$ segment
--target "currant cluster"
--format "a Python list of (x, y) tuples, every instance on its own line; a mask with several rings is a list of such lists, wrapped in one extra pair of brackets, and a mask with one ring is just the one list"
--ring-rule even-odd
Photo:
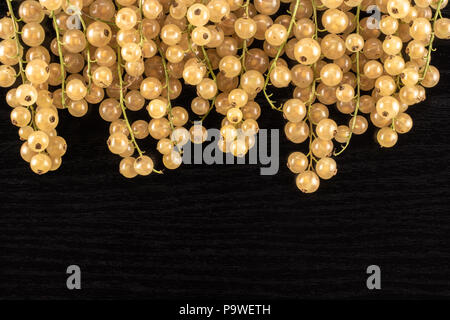
[[(377, 139), (382, 148), (395, 146), (399, 135), (408, 132), (414, 124), (406, 109), (425, 99), (425, 89), (437, 85), (440, 76), (438, 69), (430, 64), (434, 39), (450, 39), (450, 21), (440, 13), (449, 0), (227, 0), (26, 0), (14, 7), (12, 0), (6, 0), (9, 12), (0, 22), (0, 87), (12, 87), (5, 98), (12, 108), (11, 121), (18, 128), (22, 140), (21, 155), (35, 173), (42, 174), (59, 167), (67, 146), (65, 140), (57, 135), (58, 109), (66, 109), (74, 117), (83, 117), (91, 105), (97, 105), (101, 118), (110, 123), (107, 145), (111, 152), (121, 157), (119, 172), (127, 178), (158, 172), (153, 161), (139, 146), (138, 141), (152, 137), (166, 169), (177, 169), (182, 163), (183, 146), (190, 141), (201, 145), (209, 136), (203, 122), (213, 109), (221, 116), (219, 149), (243, 158), (255, 144), (262, 101), (264, 105), (282, 113), (287, 121), (284, 130), (287, 139), (296, 144), (307, 142), (308, 151), (289, 154), (287, 165), (297, 175), (296, 183), (301, 192), (310, 193), (318, 190), (320, 179), (331, 179), (337, 172), (335, 157), (346, 149), (353, 135), (363, 134), (371, 123), (378, 128)], [(195, 87), (196, 95), (189, 107), (172, 105), (184, 90)], [(277, 107), (269, 88), (291, 88), (292, 95)], [(340, 125), (331, 116), (335, 105), (337, 112), (349, 116), (349, 120)], [(49, 45), (45, 46), (45, 24), (51, 24)], [(142, 110), (145, 118), (131, 122), (130, 116)], [(380, 20), (364, 13), (380, 12)], [(339, 151), (335, 151), (335, 143), (343, 145)], [(189, 122), (190, 115), (198, 120)]]
[[(344, 2), (340, 0), (311, 0), (312, 8), (306, 16), (298, 16), (293, 28), (294, 37), (285, 44), (285, 53), (288, 58), (299, 63), (290, 69), (290, 77), (286, 75), (286, 83), (292, 82), (295, 86), (293, 98), (284, 103), (281, 110), (288, 121), (285, 126), (285, 133), (288, 139), (295, 143), (301, 143), (309, 139), (309, 153), (295, 152), (288, 157), (288, 167), (298, 175), (296, 181), (298, 189), (306, 193), (316, 192), (320, 184), (320, 179), (331, 179), (337, 172), (336, 161), (330, 157), (340, 155), (347, 147), (353, 134), (358, 135), (365, 133), (370, 122), (378, 129), (376, 137), (381, 147), (391, 148), (397, 143), (398, 135), (411, 131), (413, 120), (406, 112), (408, 107), (425, 100), (425, 88), (436, 86), (440, 77), (438, 69), (430, 64), (434, 38), (450, 39), (450, 24), (448, 19), (441, 16), (441, 9), (447, 5), (447, 1), (436, 0), (414, 1), (415, 6), (408, 0), (349, 0)], [(339, 125), (329, 117), (332, 104), (336, 106), (338, 113), (352, 115), (347, 125)], [(371, 11), (374, 5), (383, 15), (380, 20), (370, 17), (362, 17), (360, 13)], [(339, 151), (334, 151), (333, 140), (343, 145)], [(319, 28), (319, 19), (323, 29)]]
[[(59, 121), (57, 106), (53, 103), (53, 94), (48, 90), (49, 84), (56, 85), (61, 83), (52, 83), (54, 71), (49, 64), (51, 58), (48, 50), (40, 45), (45, 41), (45, 31), (41, 24), (44, 18), (44, 11), (39, 3), (35, 1), (25, 1), (20, 6), (18, 11), (20, 19), (24, 24), (19, 32), (19, 22), (12, 9), (11, 3), (7, 2), (10, 16), (0, 19), (0, 38), (4, 40), (0, 42), (0, 87), (12, 87), (16, 82), (17, 78), (21, 79), (20, 84), (16, 88), (9, 90), (6, 96), (7, 104), (13, 108), (11, 112), (11, 123), (19, 128), (19, 138), (24, 141), (20, 149), (20, 154), (25, 161), (29, 162), (32, 170), (37, 174), (41, 174), (58, 169), (62, 162), (62, 157), (65, 153), (67, 146), (65, 140), (57, 134), (56, 128)], [(21, 40), (28, 48), (25, 53)]]

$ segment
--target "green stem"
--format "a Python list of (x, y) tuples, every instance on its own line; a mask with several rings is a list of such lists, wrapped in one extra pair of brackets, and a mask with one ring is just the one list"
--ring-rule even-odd
[(277, 108), (274, 104), (274, 102), (270, 99), (271, 95), (268, 95), (267, 90), (267, 86), (269, 85), (270, 75), (270, 74), (275, 67), (278, 59), (280, 56), (288, 40), (295, 22), (297, 10), (298, 10), (300, 3), (301, 0), (296, 0), (296, 1), (289, 25), (287, 31), (287, 36), (286, 40), (282, 43), (278, 49), (277, 53), (271, 64), (269, 69), (266, 75), (265, 84), (264, 82), (263, 92), (266, 99), (269, 104), (272, 108), (279, 111), (283, 111), (281, 106)]
[[(334, 155), (337, 156), (344, 152), (344, 151), (348, 146), (350, 143), (356, 123), (356, 118), (358, 114), (360, 105), (360, 62), (359, 64), (360, 52), (358, 51), (354, 54), (356, 55), (357, 81), (357, 82), (356, 105), (352, 121), (351, 122), (351, 126), (349, 136), (345, 144), (346, 145), (341, 146), (341, 150), (338, 152), (334, 152)], [(359, 5), (357, 8), (357, 12), (355, 18), (357, 26), (356, 27), (356, 33), (359, 34), (360, 30), (360, 23), (359, 19), (361, 6)]]
[(250, 0), (246, 0), (245, 5), (244, 3), (245, 12), (247, 19), (249, 16), (249, 6)]
[(431, 59), (431, 55), (432, 51), (434, 51), (433, 47), (433, 43), (435, 38), (435, 27), (436, 21), (439, 16), (441, 16), (441, 6), (443, 2), (443, 0), (439, 0), (438, 4), (436, 8), (435, 14), (432, 20), (433, 22), (432, 32), (431, 35), (430, 40), (428, 44), (428, 51), (426, 59), (426, 64), (420, 80), (424, 79), (429, 69)]
[(123, 86), (124, 86), (123, 82), (122, 65), (122, 61), (120, 47), (118, 47), (117, 50), (117, 54), (118, 62), (117, 67), (119, 86), (119, 101), (126, 124), (132, 141), (140, 157), (144, 154), (143, 153), (140, 148), (136, 141), (134, 134), (127, 116), (126, 109), (124, 102)]
[[(202, 46), (202, 51), (210, 73), (217, 87), (217, 80), (213, 70), (212, 65), (209, 58), (204, 46)], [(217, 94), (214, 96), (212, 100), (211, 105), (207, 112), (201, 119), (202, 123), (204, 121), (214, 107)]]
[(197, 56), (192, 47), (191, 38), (191, 33), (194, 28), (194, 26), (190, 24), (189, 24), (187, 28), (187, 32), (188, 34), (187, 38), (188, 42), (188, 51), (186, 52), (192, 52), (197, 58)]
[(89, 18), (96, 21), (105, 23), (112, 26), (116, 26), (117, 25), (113, 22), (109, 21), (94, 17), (90, 15), (83, 11), (81, 11), (81, 14), (87, 17), (88, 18)]
[(315, 33), (313, 36), (313, 39), (317, 40), (318, 38), (318, 29), (319, 31), (318, 23), (318, 19), (317, 8), (318, 8), (315, 3), (315, 0), (311, 0), (313, 8), (314, 15)]
[[(242, 49), (241, 58), (240, 56), (242, 66), (241, 70), (241, 74), (242, 73), (246, 71), (245, 62), (246, 55), (248, 51), (247, 43), (247, 39), (243, 39)], [(250, 0), (246, 0), (242, 7), (244, 8), (245, 12), (245, 17), (249, 18), (249, 8)]]
[[(135, 138), (134, 134), (127, 116), (125, 104), (124, 106), (123, 82), (122, 65), (122, 60), (120, 46), (118, 46), (117, 51), (117, 57), (118, 61), (117, 68), (119, 84), (119, 88), (120, 92), (119, 101), (122, 111), (123, 116), (127, 126), (130, 136), (132, 142), (139, 155), (140, 156), (144, 155), (138, 144)], [(157, 173), (162, 174), (162, 171), (160, 171), (153, 169), (153, 172)]]
[(20, 42), (19, 37), (20, 32), (18, 28), (17, 18), (16, 18), (12, 7), (11, 0), (6, 0), (7, 2), (9, 12), (10, 16), (13, 21), (14, 37), (14, 39), (16, 43), (16, 48), (18, 56), (19, 70), (22, 80), (23, 83), (26, 83), (26, 78), (23, 66), (22, 56), (21, 58), (20, 53), (23, 49), (23, 48)]
[[(216, 84), (217, 87), (217, 79), (214, 73), (211, 62), (204, 46), (201, 46), (202, 52), (204, 56), (206, 63), (213, 80)], [(214, 107), (217, 94), (213, 97), (213, 98), (209, 109), (205, 115), (201, 118), (202, 123), (203, 122), (209, 114), (210, 112)]]
[(247, 44), (247, 40), (245, 39), (244, 38), (243, 43), (241, 57), (240, 56), (242, 66), (241, 73), (244, 72), (246, 72), (246, 68), (245, 63), (246, 55), (248, 51)]
[(204, 46), (201, 46), (202, 54), (203, 52), (204, 58), (205, 60), (210, 73), (214, 81), (217, 85), (217, 80), (213, 70), (211, 62)]
[[(217, 86), (217, 79), (212, 67), (212, 65), (206, 50), (204, 46), (200, 46), (204, 57), (204, 62), (206, 62), (206, 65), (210, 74), (212, 78), (216, 84)], [(191, 40), (190, 36), (192, 31), (194, 27), (190, 24), (189, 24), (187, 29), (188, 35), (188, 50), (196, 55), (197, 59), (198, 58), (192, 48)], [(204, 121), (212, 109), (213, 109), (217, 95), (212, 99), (212, 101), (211, 106), (207, 112), (201, 119), (202, 123)]]
[(201, 122), (203, 122), (209, 114), (214, 107), (217, 96), (217, 94), (212, 100), (211, 105), (207, 112), (205, 114), (201, 119)]
[[(311, 107), (316, 95), (316, 82), (320, 79), (314, 79), (311, 88), (311, 93), (309, 98), (306, 104), (308, 105), (307, 118), (309, 125), (309, 151), (306, 157), (309, 157), (309, 161), (308, 170), (313, 170), (313, 161), (318, 162), (314, 155), (311, 149), (312, 143), (315, 136), (313, 126), (311, 119)], [(314, 19), (315, 23), (315, 31), (313, 37), (316, 40), (318, 35), (317, 12), (317, 7), (314, 0), (312, 0), (313, 14)], [(316, 74), (316, 63), (312, 64), (313, 73)]]
[(158, 47), (158, 50), (161, 57), (165, 75), (167, 92), (168, 108), (168, 117), (172, 132), (174, 129), (174, 127), (172, 119), (172, 106), (170, 96), (170, 79), (168, 71), (165, 57), (160, 47)]
[[(88, 41), (86, 41), (86, 50), (85, 48), (87, 62), (87, 66), (88, 86), (88, 93), (90, 93), (92, 85), (92, 70), (91, 61), (90, 50), (90, 46)], [(80, 15), (79, 18), (83, 28), (83, 32), (85, 35), (86, 38), (86, 32), (87, 28), (86, 24), (84, 20)]]
[[(309, 162), (308, 169), (311, 170), (312, 168), (313, 161), (317, 162), (317, 160), (313, 154), (311, 148), (313, 139), (315, 136), (310, 114), (312, 105), (312, 103), (316, 94), (316, 83), (317, 79), (315, 79), (312, 84), (310, 97), (307, 103), (308, 107), (307, 115), (307, 119), (309, 124), (309, 151), (307, 155), (308, 158), (309, 156)], [(314, 63), (313, 68), (314, 74), (315, 72), (316, 66)]]
[(141, 21), (140, 19), (139, 23), (139, 27), (140, 41), (140, 46), (143, 47), (145, 40), (146, 40), (143, 31), (143, 20), (144, 18), (142, 4), (143, 0), (138, 0), (139, 4), (138, 6), (140, 14)]
[(61, 82), (61, 100), (62, 106), (63, 108), (67, 108), (66, 104), (65, 93), (65, 70), (64, 66), (65, 64), (63, 56), (62, 47), (62, 43), (60, 37), (60, 32), (59, 28), (57, 24), (56, 16), (54, 11), (52, 11), (51, 14), (53, 20), (53, 24), (55, 31), (57, 39), (57, 45), (59, 58), (60, 62)]

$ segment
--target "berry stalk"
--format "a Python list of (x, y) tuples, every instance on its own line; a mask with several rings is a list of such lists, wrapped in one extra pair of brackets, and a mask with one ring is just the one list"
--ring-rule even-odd
[[(313, 161), (317, 163), (317, 160), (313, 153), (311, 148), (312, 146), (313, 139), (316, 138), (314, 131), (312, 122), (310, 118), (310, 115), (312, 103), (316, 94), (316, 83), (317, 79), (315, 79), (312, 84), (310, 97), (307, 103), (308, 107), (307, 114), (307, 120), (309, 124), (309, 151), (307, 155), (305, 156), (309, 157), (309, 162), (308, 169), (312, 171), (312, 167)], [(313, 66), (313, 71), (315, 74), (316, 67), (315, 63)]]
[[(314, 155), (311, 148), (312, 146), (313, 139), (316, 137), (314, 133), (313, 126), (310, 115), (311, 111), (312, 104), (315, 98), (316, 94), (316, 82), (320, 79), (314, 79), (311, 88), (311, 93), (309, 99), (306, 104), (308, 105), (307, 116), (307, 120), (309, 124), (309, 150), (307, 156), (309, 160), (308, 170), (312, 170), (313, 161), (316, 162), (318, 161)], [(313, 39), (317, 40), (318, 36), (318, 22), (317, 7), (314, 0), (312, 0), (313, 14), (315, 25), (315, 32), (313, 36)], [(313, 74), (316, 74), (316, 63), (312, 64)]]
[[(242, 70), (240, 71), (245, 72), (246, 70), (245, 65), (245, 61), (246, 53), (248, 52), (247, 41), (245, 38), (243, 41), (243, 44), (242, 51), (240, 59), (242, 60)], [(243, 7), (245, 11), (245, 15), (248, 19), (249, 15), (249, 6), (250, 0), (246, 0), (245, 5), (244, 3)]]
[(144, 44), (144, 43), (146, 39), (143, 33), (143, 22), (144, 16), (143, 12), (142, 5), (143, 0), (138, 0), (138, 7), (140, 16), (139, 27), (138, 27), (140, 38), (140, 45), (142, 49)]
[[(86, 41), (86, 50), (85, 48), (87, 62), (87, 66), (88, 86), (88, 92), (89, 94), (92, 86), (92, 69), (91, 62), (92, 64), (90, 53), (90, 48), (89, 41)], [(82, 18), (80, 14), (78, 18), (79, 18), (83, 29), (83, 32), (85, 35), (86, 38), (86, 33), (87, 29), (86, 24), (83, 18)]]
[[(127, 126), (130, 136), (132, 142), (140, 157), (142, 157), (144, 153), (143, 152), (140, 148), (136, 140), (132, 129), (126, 112), (126, 108), (124, 104), (124, 96), (123, 92), (124, 88), (122, 68), (122, 60), (120, 47), (118, 47), (117, 52), (117, 60), (118, 58), (117, 68), (120, 94), (119, 95), (119, 103), (121, 107), (123, 116)], [(162, 171), (160, 171), (153, 169), (153, 172), (157, 173), (162, 174)]]
[(56, 19), (56, 15), (54, 11), (52, 11), (51, 14), (53, 21), (53, 26), (56, 34), (57, 42), (58, 53), (60, 62), (61, 84), (61, 100), (62, 106), (63, 108), (67, 108), (65, 96), (65, 67), (64, 69), (65, 64), (63, 56), (62, 47), (62, 43), (60, 37), (60, 30), (57, 23)]
[[(267, 93), (267, 86), (269, 85), (270, 75), (271, 71), (275, 68), (277, 62), (289, 38), (289, 36), (295, 23), (297, 11), (299, 7), (300, 3), (300, 0), (296, 0), (295, 6), (293, 11), (291, 15), (291, 19), (287, 30), (287, 36), (286, 40), (282, 43), (278, 49), (277, 53), (271, 64), (267, 73), (264, 85), (263, 90), (264, 95), (267, 101), (272, 108), (278, 111), (282, 111), (282, 107), (277, 107), (274, 105), (274, 101), (273, 101), (269, 98), (272, 96)], [(317, 24), (316, 27), (317, 29)]]
[(174, 127), (172, 119), (172, 107), (170, 95), (170, 87), (169, 83), (170, 79), (167, 67), (165, 56), (160, 47), (158, 47), (158, 50), (161, 57), (162, 62), (165, 75), (166, 85), (165, 85), (167, 89), (168, 111), (168, 117), (172, 132), (174, 129)]
[[(209, 72), (210, 73), (212, 78), (216, 84), (217, 87), (217, 79), (214, 73), (211, 62), (207, 53), (204, 47), (205, 46), (201, 46), (202, 52), (204, 56)], [(212, 100), (211, 105), (207, 112), (201, 119), (202, 123), (204, 121), (210, 112), (214, 107), (217, 94), (216, 94)]]
[(433, 26), (431, 35), (430, 40), (428, 44), (428, 51), (426, 59), (426, 65), (425, 65), (423, 73), (420, 79), (420, 81), (424, 79), (429, 69), (431, 58), (431, 52), (436, 50), (434, 49), (433, 48), (433, 44), (435, 37), (435, 27), (436, 21), (438, 17), (442, 16), (441, 12), (441, 8), (443, 1), (444, 0), (439, 0), (439, 1), (436, 8), (435, 14), (432, 19), (433, 23), (432, 27)]
[[(338, 152), (334, 152), (334, 155), (337, 156), (344, 152), (344, 151), (348, 146), (350, 143), (356, 123), (356, 117), (357, 117), (360, 105), (360, 65), (359, 61), (360, 55), (360, 50), (355, 53), (356, 57), (356, 63), (357, 75), (356, 73), (357, 82), (356, 103), (355, 110), (353, 115), (353, 119), (351, 122), (351, 124), (349, 136), (346, 142), (343, 146), (341, 144), (341, 150)], [(360, 18), (361, 5), (357, 5), (357, 11), (355, 16), (356, 24), (356, 33), (359, 34), (360, 30), (360, 23), (359, 16)]]

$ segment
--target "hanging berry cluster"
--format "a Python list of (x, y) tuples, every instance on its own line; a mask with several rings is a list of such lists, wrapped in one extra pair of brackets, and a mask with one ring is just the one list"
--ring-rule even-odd
[[(165, 169), (176, 169), (181, 165), (183, 146), (190, 141), (199, 145), (207, 139), (207, 131), (202, 122), (212, 110), (222, 115), (219, 149), (242, 158), (255, 143), (261, 107), (281, 112), (286, 120), (284, 131), (287, 139), (296, 144), (306, 143), (309, 151), (291, 153), (286, 163), (295, 175), (297, 187), (304, 193), (316, 192), (322, 180), (331, 179), (338, 172), (334, 157), (340, 154), (347, 148), (353, 135), (363, 134), (371, 122), (377, 129), (377, 142), (387, 149), (395, 145), (399, 135), (408, 132), (414, 124), (406, 109), (425, 99), (425, 88), (436, 86), (440, 77), (438, 69), (430, 64), (434, 39), (450, 39), (450, 21), (440, 13), (449, 0), (135, 0), (6, 0), (8, 10), (0, 22), (0, 87), (12, 87), (5, 97), (11, 109), (11, 122), (18, 127), (22, 145), (19, 152), (35, 173), (42, 174), (59, 169), (67, 147), (66, 141), (57, 134), (58, 112), (65, 109), (76, 118), (86, 114), (90, 105), (97, 105), (101, 118), (111, 123), (107, 145), (111, 152), (121, 157), (119, 172), (127, 178), (161, 172), (155, 169), (153, 160), (139, 147), (139, 140), (154, 138)], [(197, 95), (188, 106), (173, 106), (173, 101), (182, 95), (182, 90), (195, 86)], [(281, 103), (272, 100), (278, 88), (291, 88), (292, 96)], [(329, 107), (349, 117), (341, 126), (330, 117)], [(129, 114), (145, 108), (145, 118), (130, 123)], [(47, 34), (43, 26), (51, 24), (53, 33)], [(369, 11), (379, 13), (379, 18), (366, 15)], [(46, 35), (50, 46), (44, 46)]]

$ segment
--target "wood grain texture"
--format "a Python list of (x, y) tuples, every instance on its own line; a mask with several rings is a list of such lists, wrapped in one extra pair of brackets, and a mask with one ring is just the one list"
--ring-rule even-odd
[[(107, 151), (106, 144), (108, 125), (101, 120), (94, 107), (84, 119), (72, 119), (63, 112), (59, 133), (66, 138), (69, 148), (60, 171), (39, 177), (35, 176), (21, 159), (16, 129), (9, 122), (9, 107), (2, 101), (0, 107), (1, 154), (0, 187), (0, 299), (141, 298), (161, 299), (226, 298), (277, 298), (415, 298), (450, 297), (450, 222), (449, 197), (450, 73), (449, 44), (439, 40), (438, 51), (433, 54), (433, 63), (441, 69), (441, 83), (427, 92), (428, 98), (424, 103), (409, 108), (416, 125), (411, 133), (401, 136), (398, 145), (390, 150), (380, 149), (373, 140), (373, 131), (355, 138), (348, 150), (338, 160), (339, 173), (332, 181), (324, 182), (317, 193), (309, 196), (298, 193), (293, 176), (284, 165), (287, 155), (298, 147), (281, 138), (281, 167), (278, 176), (259, 176), (259, 166), (224, 166), (188, 165), (176, 171), (128, 181), (118, 174), (119, 159)], [(65, 288), (67, 265), (76, 264), (82, 268), (82, 290), (73, 293)], [(373, 292), (366, 289), (366, 267), (373, 263), (382, 268), (382, 291)], [(261, 99), (264, 111), (260, 127), (281, 128), (284, 123), (279, 114), (269, 110)], [(212, 116), (207, 126), (217, 125), (218, 117)]]

